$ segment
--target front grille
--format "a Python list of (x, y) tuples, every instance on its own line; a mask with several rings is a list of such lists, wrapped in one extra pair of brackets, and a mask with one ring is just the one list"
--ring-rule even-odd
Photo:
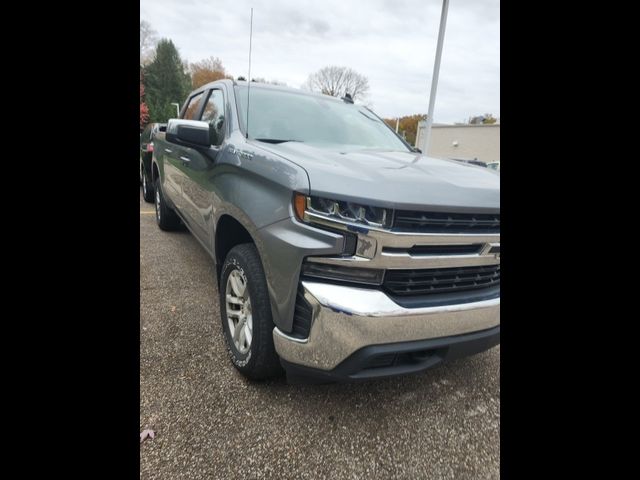
[(489, 233), (500, 233), (500, 214), (482, 214), (460, 213), (428, 212), (412, 211), (399, 210), (395, 212), (393, 227), (393, 231), (408, 232), (431, 233), (476, 233), (480, 234)]
[(297, 294), (291, 336), (301, 339), (308, 338), (310, 331), (312, 320), (312, 308), (311, 306), (304, 297), (302, 286), (299, 286)]
[(401, 296), (413, 296), (467, 291), (493, 287), (500, 284), (500, 264), (496, 265), (455, 268), (425, 269), (413, 270), (387, 270), (383, 285), (390, 294)]

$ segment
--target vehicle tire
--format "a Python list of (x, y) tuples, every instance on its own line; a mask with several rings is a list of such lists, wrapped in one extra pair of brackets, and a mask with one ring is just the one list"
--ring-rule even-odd
[(142, 189), (143, 193), (143, 199), (149, 203), (153, 203), (155, 198), (154, 192), (154, 188), (148, 175), (143, 167), (142, 177), (143, 177)]
[(223, 264), (219, 284), (221, 317), (226, 347), (233, 364), (240, 373), (248, 378), (257, 380), (278, 376), (283, 373), (273, 342), (273, 325), (269, 296), (263, 268), (258, 252), (254, 244), (247, 243), (236, 246), (228, 254)]
[(154, 190), (155, 194), (155, 202), (156, 220), (158, 225), (161, 230), (170, 231), (179, 229), (181, 225), (181, 222), (174, 210), (167, 205), (162, 191), (159, 178), (157, 178), (155, 184)]

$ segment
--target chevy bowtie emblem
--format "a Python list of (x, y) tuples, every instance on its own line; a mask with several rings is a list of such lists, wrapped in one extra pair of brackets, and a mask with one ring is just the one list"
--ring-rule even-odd
[(372, 244), (371, 242), (366, 240), (367, 239), (362, 239), (359, 243), (358, 249), (357, 251), (358, 255), (363, 256), (365, 256), (367, 251), (371, 248)]
[(487, 243), (482, 249), (480, 253), (480, 255), (493, 255), (495, 259), (500, 259), (500, 244), (498, 243)]
[(375, 256), (377, 248), (377, 241), (372, 237), (364, 235), (358, 235), (356, 251), (357, 256), (371, 259)]

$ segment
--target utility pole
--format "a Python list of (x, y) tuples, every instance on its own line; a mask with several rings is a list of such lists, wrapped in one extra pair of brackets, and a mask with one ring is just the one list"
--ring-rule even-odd
[(170, 104), (177, 106), (176, 107), (176, 109), (177, 113), (176, 118), (179, 118), (180, 117), (179, 108), (179, 103), (174, 103), (176, 102)]
[(397, 133), (398, 133), (399, 125), (399, 118), (397, 118), (396, 126), (395, 131)]
[(431, 131), (433, 119), (433, 114), (438, 81), (443, 43), (447, 17), (449, 0), (443, 0), (442, 10), (437, 45), (435, 60), (434, 65), (429, 102), (428, 113), (426, 121), (425, 136), (425, 141), (423, 151), (424, 154), (428, 155), (428, 153), (431, 137)]

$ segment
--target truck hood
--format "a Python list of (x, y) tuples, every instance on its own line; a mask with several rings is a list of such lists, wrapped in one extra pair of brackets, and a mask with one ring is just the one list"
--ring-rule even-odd
[(318, 147), (308, 144), (296, 142), (269, 145), (266, 149), (286, 158), (305, 169), (309, 177), (311, 195), (370, 204), (389, 208), (469, 212), (494, 212), (500, 210), (500, 177), (497, 172), (482, 167), (429, 157), (419, 153), (375, 150), (348, 150), (343, 147), (333, 148)]

